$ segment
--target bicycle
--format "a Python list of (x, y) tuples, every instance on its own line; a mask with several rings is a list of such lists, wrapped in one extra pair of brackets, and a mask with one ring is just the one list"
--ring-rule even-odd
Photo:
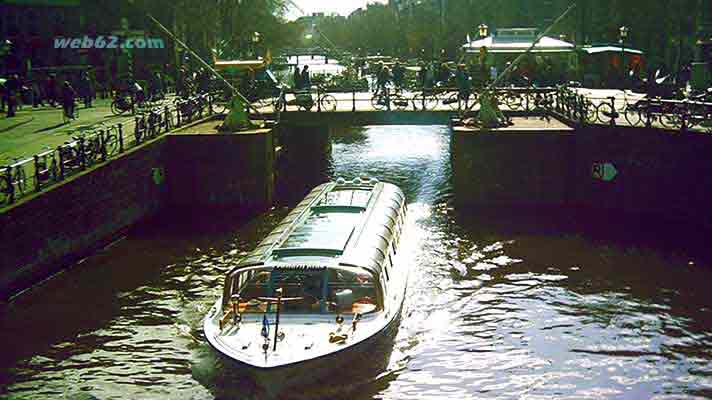
[(609, 125), (616, 125), (616, 119), (620, 117), (621, 114), (616, 110), (615, 105), (615, 96), (608, 97), (609, 102), (603, 102), (599, 104), (596, 108), (597, 117), (601, 123)]
[(439, 102), (438, 98), (432, 89), (427, 88), (423, 88), (413, 96), (412, 101), (413, 110), (416, 111), (420, 110), (425, 111), (430, 111), (434, 110), (437, 106)]
[[(47, 182), (56, 182), (60, 180), (59, 166), (56, 157), (56, 152), (51, 149), (40, 154), (35, 157), (35, 174), (34, 179), (35, 187), (39, 189)], [(51, 159), (48, 163), (48, 156), (51, 156)]]
[(28, 160), (23, 160), (19, 157), (13, 157), (13, 163), (8, 167), (12, 170), (10, 183), (13, 187), (13, 191), (17, 190), (16, 191), (20, 193), (20, 195), (24, 195), (27, 188), (27, 177), (26, 172), (24, 166)]

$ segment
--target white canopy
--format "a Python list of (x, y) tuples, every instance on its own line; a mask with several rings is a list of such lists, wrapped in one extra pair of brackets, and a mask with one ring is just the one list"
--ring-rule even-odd
[[(477, 52), (483, 47), (487, 48), (487, 51), (491, 53), (523, 53), (530, 47), (535, 39), (534, 35), (518, 31), (532, 31), (527, 29), (513, 29), (507, 30), (499, 30), (497, 35), (470, 42), (461, 47), (468, 52)], [(531, 52), (536, 53), (574, 52), (575, 44), (545, 36), (537, 44)]]
[(631, 48), (622, 47), (618, 46), (611, 46), (607, 45), (605, 46), (585, 47), (581, 50), (589, 54), (596, 54), (606, 52), (613, 52), (620, 53), (623, 51), (626, 53), (636, 54), (640, 55), (644, 54), (642, 51)]

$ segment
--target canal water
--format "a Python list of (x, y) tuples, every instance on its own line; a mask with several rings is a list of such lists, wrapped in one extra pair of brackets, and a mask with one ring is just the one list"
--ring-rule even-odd
[(532, 210), (470, 210), (454, 208), (450, 179), (449, 136), (445, 127), (392, 126), (345, 129), (334, 134), (331, 161), (322, 179), (344, 176), (369, 175), (400, 185), (408, 196), (409, 211), (404, 240), (412, 272), (403, 318), (393, 345), (368, 355), (385, 361), (385, 367), (374, 371), (371, 362), (349, 366), (349, 379), (342, 379), (343, 370), (305, 387), (282, 388), (279, 381), (256, 381), (239, 371), (224, 371), (201, 334), (201, 319), (220, 291), (224, 273), (246, 252), (253, 248), (289, 210), (288, 204), (247, 220), (228, 214), (165, 215), (130, 232), (127, 237), (21, 297), (2, 310), (1, 331), (0, 397), (15, 399), (162, 399), (265, 398), (384, 399), (587, 399), (712, 398), (712, 271), (704, 238), (684, 227), (580, 211)]

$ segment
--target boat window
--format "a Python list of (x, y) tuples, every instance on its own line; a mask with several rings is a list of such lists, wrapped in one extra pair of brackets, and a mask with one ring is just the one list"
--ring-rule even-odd
[(301, 314), (325, 314), (334, 313), (347, 314), (356, 313), (365, 314), (382, 310), (381, 297), (378, 292), (379, 286), (371, 273), (361, 269), (343, 268), (303, 268), (290, 266), (285, 268), (264, 268), (245, 271), (236, 278), (238, 284), (232, 295), (239, 294), (239, 310), (244, 313), (276, 313), (277, 289), (282, 288), (282, 301), (279, 312)]

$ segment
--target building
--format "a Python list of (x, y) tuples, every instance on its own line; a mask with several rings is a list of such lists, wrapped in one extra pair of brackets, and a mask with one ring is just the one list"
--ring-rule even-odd
[[(127, 58), (131, 70), (143, 70), (149, 65), (168, 63), (171, 59), (172, 51), (169, 40), (163, 40), (164, 49), (135, 49), (129, 52), (116, 48), (99, 48), (87, 45), (82, 48), (58, 48), (56, 40), (64, 38), (72, 39), (88, 37), (93, 40), (102, 35), (109, 42), (111, 36), (120, 36), (123, 31), (143, 32), (147, 36), (156, 36), (156, 29), (147, 25), (145, 11), (129, 0), (121, 0), (108, 2), (87, 0), (0, 0), (0, 41), (9, 41), (11, 50), (3, 57), (0, 69), (0, 74), (17, 73), (23, 76), (31, 76), (34, 72), (73, 75), (90, 67), (96, 72), (98, 81), (108, 81), (110, 76), (116, 76), (122, 64), (127, 64)], [(158, 15), (159, 20), (167, 16)]]

